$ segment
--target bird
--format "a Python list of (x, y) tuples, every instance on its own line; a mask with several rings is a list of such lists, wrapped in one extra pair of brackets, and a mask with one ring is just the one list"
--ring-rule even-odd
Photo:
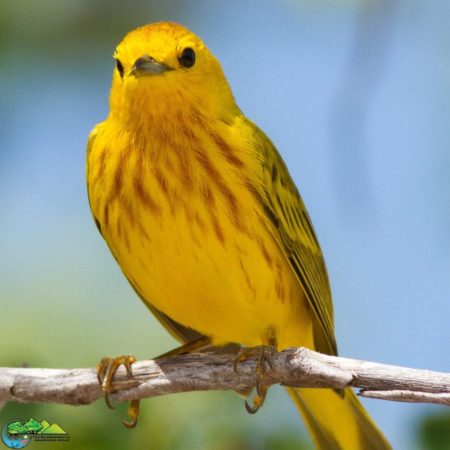
[[(287, 167), (271, 140), (239, 109), (220, 63), (199, 37), (182, 25), (171, 22), (159, 22), (139, 27), (126, 35), (114, 51), (115, 63), (107, 118), (93, 128), (88, 139), (86, 172), (89, 203), (95, 223), (128, 281), (145, 304), (161, 323), (182, 344), (181, 351), (191, 351), (235, 345), (239, 350), (236, 357), (237, 365), (255, 352), (263, 371), (272, 351), (302, 346), (330, 355), (337, 355), (331, 290), (323, 255), (307, 210)], [(341, 389), (287, 388), (304, 421), (317, 449), (390, 449), (390, 445), (350, 388)], [(97, 367), (107, 397), (111, 378), (119, 365), (123, 363), (130, 374), (134, 356), (105, 359)], [(257, 374), (257, 394), (252, 405), (246, 404), (249, 412), (256, 412), (263, 404), (267, 390), (260, 382)], [(138, 412), (136, 400), (131, 406), (134, 425)], [(290, 70), (287, 62), (279, 70)]]

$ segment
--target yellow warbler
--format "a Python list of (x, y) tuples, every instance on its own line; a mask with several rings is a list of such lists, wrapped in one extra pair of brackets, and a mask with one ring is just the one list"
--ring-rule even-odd
[[(182, 342), (211, 342), (215, 347), (235, 342), (246, 347), (273, 346), (278, 349), (294, 346), (304, 346), (329, 354), (336, 354), (331, 296), (324, 260), (306, 209), (283, 161), (269, 138), (240, 111), (218, 61), (195, 34), (175, 23), (156, 23), (139, 28), (129, 33), (117, 47), (108, 118), (96, 126), (89, 137), (87, 163), (88, 194), (93, 215), (100, 231), (131, 285), (165, 327)], [(300, 411), (318, 449), (386, 449), (390, 446), (350, 389), (335, 391), (328, 389), (288, 389)], [(264, 396), (261, 388), (254, 410), (262, 403)]]

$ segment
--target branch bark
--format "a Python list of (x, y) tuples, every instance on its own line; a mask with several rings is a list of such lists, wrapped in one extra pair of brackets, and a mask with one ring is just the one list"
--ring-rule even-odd
[[(295, 387), (324, 387), (338, 389), (346, 387), (359, 388), (359, 395), (366, 397), (407, 402), (443, 404), (450, 406), (450, 374), (388, 365), (321, 354), (304, 348), (292, 348), (272, 355), (272, 369), (267, 366), (262, 380), (265, 385), (279, 384)], [(130, 378), (121, 366), (117, 372), (112, 385), (115, 392), (110, 398), (117, 402), (191, 391), (222, 390), (241, 390), (254, 386), (256, 359), (251, 358), (239, 364), (239, 372), (235, 372), (233, 366), (235, 355), (207, 353), (198, 353), (178, 356), (161, 360), (138, 361), (132, 365), (134, 377)], [(95, 369), (0, 368), (0, 401), (33, 402), (49, 402), (76, 405), (90, 404), (102, 396)]]

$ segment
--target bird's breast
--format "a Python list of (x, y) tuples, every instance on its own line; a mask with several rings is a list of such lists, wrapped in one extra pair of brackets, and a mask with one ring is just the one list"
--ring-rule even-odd
[(270, 234), (248, 185), (247, 166), (230, 148), (217, 151), (218, 143), (213, 140), (208, 147), (206, 139), (199, 139), (197, 145), (159, 148), (157, 152), (149, 152), (144, 145), (124, 145), (121, 151), (105, 146), (91, 149), (89, 179), (89, 195), (94, 216), (115, 257), (132, 285), (147, 302), (176, 321), (214, 338), (217, 343), (233, 341), (253, 345), (260, 345), (270, 329), (278, 327), (299, 294), (297, 284), (287, 263)]

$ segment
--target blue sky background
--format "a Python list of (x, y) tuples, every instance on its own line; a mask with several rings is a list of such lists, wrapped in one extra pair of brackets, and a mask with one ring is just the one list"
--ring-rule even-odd
[[(334, 294), (337, 339), (341, 355), (412, 367), (450, 371), (448, 352), (450, 341), (450, 132), (449, 1), (308, 1), (135, 1), (113, 5), (101, 0), (72, 2), (3, 0), (0, 9), (0, 294), (2, 311), (0, 365), (30, 365), (54, 367), (94, 366), (102, 356), (129, 353), (146, 359), (174, 347), (175, 343), (148, 313), (126, 282), (91, 220), (85, 189), (85, 146), (89, 130), (107, 115), (113, 50), (125, 33), (138, 25), (159, 20), (179, 21), (197, 33), (221, 61), (241, 109), (270, 136), (287, 163), (308, 208), (325, 255)], [(272, 389), (265, 408), (254, 417), (245, 415), (240, 400), (228, 393), (183, 395), (177, 404), (174, 398), (149, 400), (153, 413), (177, 419), (177, 430), (191, 430), (188, 414), (200, 421), (188, 439), (198, 447), (205, 444), (203, 426), (222, 427), (231, 434), (238, 428), (257, 437), (278, 428), (292, 434), (301, 428), (296, 412), (281, 389)], [(396, 448), (419, 449), (416, 426), (426, 413), (440, 411), (439, 407), (372, 401), (363, 401)], [(96, 411), (112, 426), (120, 422), (102, 405), (80, 409), (46, 406), (37, 413), (64, 415), (66, 429)], [(3, 422), (9, 418), (7, 407), (0, 415)], [(168, 449), (178, 444), (165, 441)]]

